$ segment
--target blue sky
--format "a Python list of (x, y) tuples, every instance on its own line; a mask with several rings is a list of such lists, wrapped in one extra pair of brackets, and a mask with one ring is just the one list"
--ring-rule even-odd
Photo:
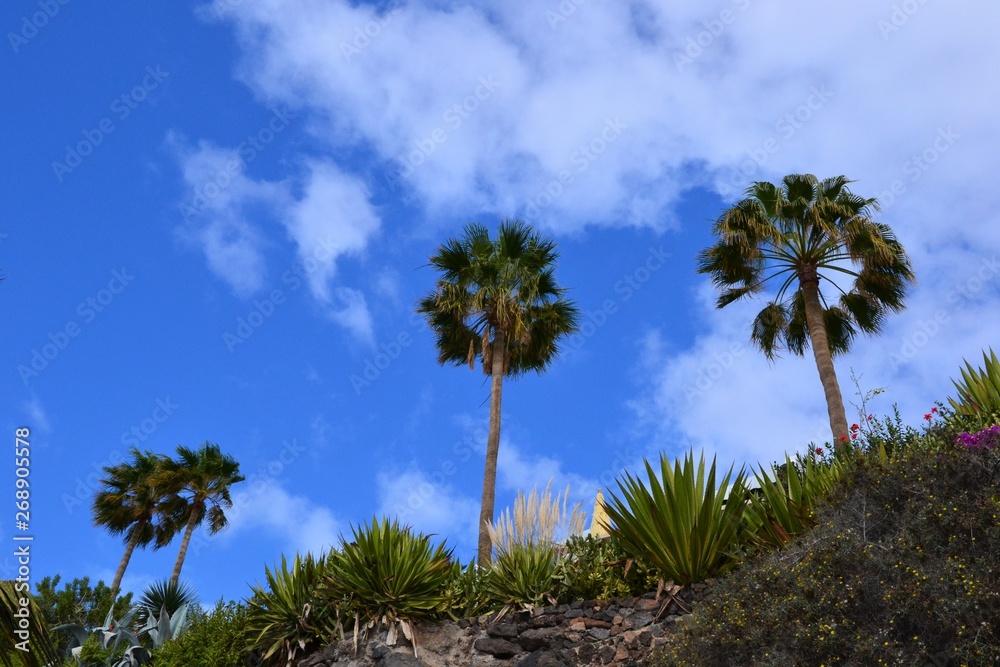
[[(711, 286), (693, 271), (696, 252), (710, 243), (709, 225), (749, 182), (797, 172), (850, 176), (856, 192), (881, 199), (883, 214), (911, 253), (918, 278), (907, 310), (837, 363), (845, 398), (853, 399), (852, 368), (865, 388), (887, 387), (874, 409), (884, 413), (896, 401), (911, 424), (946, 394), (963, 357), (975, 358), (1000, 328), (996, 161), (996, 7), (857, 1), (783, 9), (746, 0), (693, 3), (572, 1), (358, 3), (280, 0), (127, 3), (9, 2), (0, 10), (3, 209), (0, 232), (4, 428), (31, 427), (33, 574), (112, 578), (123, 544), (92, 526), (88, 509), (101, 467), (120, 461), (131, 444), (164, 453), (210, 440), (236, 456), (249, 480), (236, 489), (231, 528), (213, 538), (199, 531), (182, 573), (206, 600), (241, 598), (282, 553), (324, 549), (355, 523), (386, 513), (445, 538), (465, 560), (474, 552), (489, 389), (481, 372), (437, 365), (433, 341), (412, 307), (435, 282), (426, 258), (467, 222), (522, 217), (556, 239), (561, 255), (556, 275), (586, 315), (584, 328), (546, 374), (506, 385), (497, 510), (522, 490), (553, 481), (587, 502), (621, 470), (648, 456), (702, 448), (729, 464), (767, 462), (829, 437), (823, 394), (811, 360), (787, 358), (770, 365), (747, 344), (747, 326), (760, 303), (714, 311)], [(124, 581), (133, 591), (168, 575), (180, 542), (161, 550), (135, 553)], [(4, 577), (14, 563), (0, 555)]]

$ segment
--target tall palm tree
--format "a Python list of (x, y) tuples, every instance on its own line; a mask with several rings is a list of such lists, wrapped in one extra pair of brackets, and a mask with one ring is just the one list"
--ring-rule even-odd
[(102, 488), (95, 496), (92, 506), (95, 525), (104, 527), (113, 535), (124, 535), (126, 549), (111, 585), (111, 597), (114, 602), (127, 566), (136, 547), (145, 547), (154, 542), (154, 549), (162, 548), (172, 540), (177, 530), (177, 506), (166, 501), (167, 493), (156, 483), (165, 458), (150, 451), (140, 451), (134, 447), (130, 451), (131, 459), (114, 466), (103, 467), (106, 477), (101, 480)]
[(778, 291), (754, 319), (750, 340), (772, 361), (783, 347), (800, 356), (810, 344), (825, 393), (831, 429), (838, 448), (848, 439), (847, 419), (832, 357), (847, 351), (858, 332), (878, 334), (887, 313), (903, 310), (907, 285), (915, 280), (906, 252), (889, 227), (872, 219), (872, 213), (878, 211), (877, 201), (854, 195), (847, 186), (850, 181), (843, 176), (819, 180), (811, 174), (786, 176), (780, 185), (758, 181), (749, 187), (745, 198), (723, 213), (712, 227), (719, 241), (699, 254), (699, 272), (709, 274), (720, 292), (717, 308), (762, 292), (772, 278)]
[(161, 483), (175, 501), (180, 500), (184, 506), (183, 514), (185, 527), (180, 549), (170, 580), (173, 585), (177, 584), (193, 531), (207, 518), (210, 535), (214, 534), (225, 528), (229, 523), (224, 511), (232, 507), (230, 487), (234, 484), (244, 481), (245, 477), (239, 473), (239, 464), (231, 455), (223, 454), (217, 444), (206, 442), (197, 450), (182, 446), (177, 447), (177, 459), (165, 459), (162, 468)]
[(475, 223), (467, 225), (461, 238), (447, 240), (430, 259), (430, 263), (440, 274), (435, 290), (420, 300), (416, 311), (425, 315), (435, 335), (439, 362), (443, 364), (468, 365), (473, 370), (478, 359), (484, 373), (491, 377), (490, 420), (479, 527), (478, 560), (481, 565), (491, 562), (491, 541), (487, 526), (494, 518), (495, 483), (500, 434), (502, 385), (504, 376), (515, 377), (531, 371), (542, 372), (556, 355), (560, 338), (576, 330), (578, 309), (564, 297), (565, 290), (557, 285), (553, 273), (557, 255), (553, 241), (542, 237), (521, 220), (505, 220), (500, 223), (496, 238), (491, 240), (487, 227)]

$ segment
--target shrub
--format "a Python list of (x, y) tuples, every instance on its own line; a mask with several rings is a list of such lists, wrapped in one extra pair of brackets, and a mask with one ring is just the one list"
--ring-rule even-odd
[(784, 552), (766, 552), (716, 584), (688, 619), (662, 658), (666, 665), (818, 665), (822, 664), (975, 665), (997, 664), (1000, 659), (1000, 571), (996, 567), (996, 554), (1000, 552), (1000, 479), (985, 480), (976, 453), (952, 445), (937, 455), (925, 456), (919, 449), (886, 465), (873, 458), (861, 459), (848, 481), (817, 514), (818, 526)]
[(304, 558), (297, 555), (290, 570), (283, 555), (280, 568), (272, 570), (265, 566), (266, 588), (258, 584), (252, 587), (253, 595), (248, 601), (246, 623), (250, 648), (260, 652), (265, 663), (279, 665), (291, 665), (296, 657), (336, 637), (334, 611), (319, 595), (319, 590), (332, 558), (321, 556), (317, 559), (308, 553)]
[(973, 419), (980, 427), (1000, 423), (1000, 360), (991, 348), (988, 354), (983, 351), (984, 366), (975, 369), (967, 360), (961, 372), (963, 378), (959, 381), (952, 380), (958, 393), (958, 399), (949, 398), (949, 402), (958, 415)]
[(252, 667), (259, 664), (259, 656), (250, 650), (249, 638), (245, 629), (248, 619), (247, 606), (234, 602), (225, 603), (220, 600), (212, 611), (207, 614), (196, 607), (192, 609), (190, 625), (184, 635), (167, 642), (153, 653), (154, 667)]
[(514, 545), (501, 552), (493, 562), (486, 578), (486, 587), (489, 598), (502, 606), (500, 617), (515, 609), (530, 609), (547, 604), (556, 604), (563, 590), (560, 566), (563, 559), (552, 545), (529, 544), (525, 545)]
[(566, 544), (566, 556), (561, 563), (565, 598), (591, 600), (608, 600), (616, 598), (637, 597), (656, 588), (658, 575), (655, 569), (640, 558), (629, 553), (618, 538), (613, 537), (603, 540), (589, 535), (585, 537), (571, 537)]
[(453, 564), (453, 571), (446, 589), (447, 601), (447, 615), (454, 620), (466, 618), (472, 618), (495, 610), (499, 607), (491, 597), (487, 584), (490, 570), (478, 568), (474, 561), (464, 568), (457, 562)]
[(353, 541), (349, 543), (342, 538), (341, 550), (332, 554), (330, 569), (325, 579), (325, 589), (331, 598), (337, 600), (344, 617), (355, 619), (355, 640), (375, 626), (387, 625), (389, 629), (388, 644), (394, 643), (397, 626), (407, 638), (412, 638), (411, 621), (438, 617), (447, 612), (449, 600), (447, 586), (454, 572), (450, 553), (443, 544), (432, 547), (428, 536), (413, 533), (408, 527), (402, 527), (394, 520), (374, 518), (371, 525), (352, 529)]
[(540, 497), (537, 488), (533, 489), (527, 497), (519, 489), (513, 509), (509, 508), (502, 512), (496, 525), (488, 524), (488, 529), (494, 549), (499, 554), (518, 546), (543, 545), (555, 545), (563, 538), (582, 534), (584, 526), (585, 516), (581, 509), (582, 503), (577, 504), (571, 508), (568, 507), (569, 487), (562, 493), (552, 497), (551, 490), (551, 479)]
[[(657, 569), (661, 577), (683, 584), (695, 583), (727, 571), (740, 562), (735, 552), (740, 545), (742, 519), (745, 507), (746, 491), (744, 472), (740, 471), (731, 485), (732, 467), (716, 485), (716, 463), (714, 458), (706, 477), (704, 457), (700, 458), (696, 468), (692, 453), (688, 452), (683, 461), (671, 466), (667, 457), (661, 455), (659, 479), (649, 463), (645, 463), (649, 485), (626, 472), (618, 482), (623, 498), (612, 493), (605, 506), (614, 526), (612, 532), (629, 552), (645, 559)], [(725, 493), (726, 488), (730, 492), (727, 500)]]

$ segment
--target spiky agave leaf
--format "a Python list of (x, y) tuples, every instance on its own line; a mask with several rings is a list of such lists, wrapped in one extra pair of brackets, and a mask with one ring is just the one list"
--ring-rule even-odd
[(961, 371), (962, 379), (952, 381), (958, 393), (958, 399), (948, 397), (949, 402), (957, 414), (967, 417), (985, 418), (988, 422), (1000, 416), (1000, 360), (991, 347), (988, 352), (983, 352), (984, 365), (978, 368), (973, 367), (967, 360), (964, 367)]
[(621, 496), (611, 491), (605, 506), (613, 523), (612, 532), (631, 552), (642, 557), (657, 569), (662, 577), (683, 584), (695, 583), (729, 570), (739, 562), (734, 552), (739, 545), (746, 496), (745, 473), (741, 470), (732, 478), (732, 467), (717, 484), (715, 458), (706, 473), (704, 454), (695, 466), (692, 451), (672, 466), (665, 453), (660, 459), (660, 475), (656, 474), (649, 462), (645, 462), (647, 482), (626, 472), (618, 481)]

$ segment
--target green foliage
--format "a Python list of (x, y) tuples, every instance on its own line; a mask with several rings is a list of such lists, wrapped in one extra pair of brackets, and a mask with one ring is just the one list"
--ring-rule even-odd
[(150, 584), (144, 591), (138, 604), (142, 610), (140, 614), (140, 618), (152, 615), (158, 615), (161, 610), (165, 609), (171, 615), (175, 614), (182, 606), (197, 604), (197, 593), (189, 584), (167, 580), (161, 580)]
[[(707, 474), (703, 454), (695, 467), (693, 453), (689, 452), (682, 463), (678, 460), (673, 467), (665, 455), (661, 456), (659, 479), (649, 462), (645, 462), (649, 485), (627, 472), (618, 482), (622, 499), (612, 492), (606, 506), (608, 515), (614, 524), (612, 532), (630, 553), (638, 555), (654, 566), (662, 577), (681, 584), (695, 583), (728, 571), (739, 562), (736, 552), (740, 545), (741, 525), (747, 492), (744, 473), (740, 471), (730, 486), (732, 467), (716, 485), (716, 463), (714, 458)], [(724, 492), (729, 489), (728, 503)]]
[[(58, 653), (53, 644), (44, 621), (42, 611), (27, 590), (21, 590), (26, 584), (5, 580), (0, 582), (0, 665), (7, 667), (40, 667), (56, 659)], [(27, 630), (27, 637), (16, 634)], [(22, 601), (27, 602), (26, 606), (22, 605)]]
[(953, 380), (959, 399), (948, 399), (956, 414), (975, 420), (975, 425), (982, 427), (1000, 423), (1000, 360), (990, 347), (989, 354), (983, 352), (984, 363), (983, 367), (975, 368), (966, 360), (965, 367), (961, 371), (962, 377), (961, 381)]
[(245, 629), (248, 622), (248, 608), (236, 602), (225, 603), (220, 600), (212, 611), (206, 614), (197, 607), (192, 608), (189, 627), (183, 635), (168, 642), (153, 652), (154, 667), (253, 667), (259, 664), (259, 657), (251, 650), (248, 634)]
[[(38, 605), (46, 625), (50, 627), (71, 623), (75, 623), (87, 628), (100, 628), (110, 611), (115, 619), (122, 616), (131, 608), (132, 593), (117, 596), (112, 611), (111, 606), (111, 590), (101, 579), (92, 587), (89, 577), (77, 578), (59, 588), (61, 575), (41, 579), (36, 585), (36, 591), (33, 596)], [(52, 639), (57, 650), (62, 651), (67, 648), (68, 636), (63, 633), (54, 633)]]
[(501, 616), (512, 610), (519, 609), (530, 609), (547, 604), (555, 604), (562, 591), (561, 563), (562, 559), (551, 544), (513, 544), (499, 554), (492, 564), (486, 579), (486, 587), (490, 598), (503, 606)]
[(818, 502), (827, 496), (845, 476), (849, 467), (848, 456), (839, 457), (827, 462), (818, 461), (815, 456), (808, 456), (795, 463), (787, 456), (784, 466), (773, 466), (769, 473), (761, 466), (759, 471), (754, 471), (759, 490), (748, 495), (749, 502), (744, 517), (752, 542), (771, 548), (782, 548), (793, 538), (815, 526), (814, 509)]
[(408, 638), (411, 634), (410, 621), (437, 617), (447, 612), (449, 598), (446, 590), (454, 572), (450, 551), (442, 544), (432, 548), (429, 536), (413, 533), (409, 527), (401, 527), (395, 520), (373, 518), (371, 525), (352, 528), (353, 540), (349, 543), (341, 537), (341, 550), (332, 553), (325, 589), (330, 598), (337, 600), (344, 618), (355, 618), (355, 637), (378, 625), (388, 625), (390, 645), (394, 639), (397, 625)]
[(562, 575), (566, 599), (607, 600), (616, 598), (637, 597), (656, 588), (658, 576), (656, 570), (639, 558), (630, 554), (618, 538), (600, 539), (589, 535), (585, 537), (571, 536), (566, 544), (566, 556), (562, 561)]
[(317, 593), (330, 565), (331, 557), (314, 558), (310, 553), (303, 557), (297, 555), (290, 570), (283, 555), (280, 568), (271, 569), (265, 566), (266, 588), (258, 584), (252, 587), (253, 595), (248, 602), (246, 625), (250, 649), (259, 651), (268, 665), (291, 665), (296, 657), (323, 644), (336, 636), (334, 611)]
[(446, 594), (448, 599), (447, 610), (447, 615), (453, 619), (473, 618), (492, 611), (496, 611), (497, 605), (491, 597), (487, 586), (489, 574), (489, 569), (479, 568), (474, 561), (464, 568), (457, 562), (453, 564), (453, 572), (446, 589)]
[[(715, 585), (669, 646), (663, 661), (667, 665), (805, 665), (836, 664), (873, 665), (983, 665), (1000, 663), (1000, 572), (995, 564), (1000, 548), (1000, 475), (989, 473), (995, 464), (988, 451), (967, 451), (941, 438), (933, 428), (909, 449), (885, 463), (875, 456), (860, 457), (852, 473), (817, 513), (818, 526), (783, 552), (765, 552)], [(934, 446), (940, 454), (925, 454)]]
[(70, 636), (69, 653), (80, 667), (136, 667), (150, 663), (150, 652), (141, 644), (137, 636), (131, 629), (138, 608), (133, 608), (116, 622), (110, 612), (102, 627), (90, 629), (74, 623), (53, 627), (52, 632), (64, 631)]

